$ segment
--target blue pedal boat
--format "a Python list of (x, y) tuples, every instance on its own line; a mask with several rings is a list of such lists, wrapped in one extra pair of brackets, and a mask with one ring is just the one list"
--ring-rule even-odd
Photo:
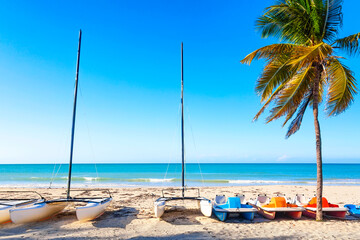
[(348, 204), (346, 205), (343, 206), (347, 208), (348, 208), (348, 213), (349, 211), (350, 215), (360, 218), (360, 205)]
[(248, 220), (253, 220), (254, 218), (254, 214), (258, 210), (250, 205), (245, 204), (245, 195), (238, 195), (234, 197), (231, 197), (227, 198), (223, 195), (217, 195), (214, 200), (213, 205), (213, 211), (216, 217), (221, 221), (225, 221), (227, 218), (229, 214), (233, 214), (236, 213)]

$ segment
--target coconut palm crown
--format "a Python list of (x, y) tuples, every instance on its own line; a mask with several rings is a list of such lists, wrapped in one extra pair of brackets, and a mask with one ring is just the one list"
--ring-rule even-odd
[[(276, 4), (265, 9), (265, 13), (257, 19), (256, 26), (261, 33), (263, 38), (274, 37), (279, 39), (281, 43), (264, 46), (248, 55), (240, 62), (250, 64), (253, 60), (264, 59), (266, 64), (256, 84), (256, 92), (260, 95), (263, 106), (253, 119), (256, 120), (271, 103), (273, 105), (267, 118), (267, 123), (284, 116), (285, 117), (284, 126), (291, 120), (286, 136), (289, 137), (300, 129), (305, 111), (309, 105), (313, 108), (316, 141), (317, 171), (317, 194), (318, 198), (317, 220), (322, 220), (322, 161), (320, 128), (318, 120), (318, 106), (324, 99), (326, 115), (332, 116), (344, 112), (352, 103), (357, 92), (356, 83), (353, 72), (342, 62), (344, 58), (337, 55), (340, 50), (350, 55), (359, 53), (359, 43), (360, 33), (339, 39), (337, 37), (342, 24), (342, 0), (279, 0)], [(328, 95), (325, 99), (325, 90)]]

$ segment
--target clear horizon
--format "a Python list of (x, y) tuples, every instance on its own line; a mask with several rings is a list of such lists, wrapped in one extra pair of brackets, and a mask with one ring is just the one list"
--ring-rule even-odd
[[(180, 43), (184, 42), (186, 156), (187, 162), (274, 163), (315, 163), (315, 136), (311, 109), (307, 109), (301, 129), (292, 137), (285, 139), (287, 127), (281, 128), (282, 120), (265, 125), (265, 115), (258, 121), (253, 123), (252, 119), (261, 106), (260, 99), (255, 92), (254, 87), (264, 62), (257, 62), (250, 67), (239, 63), (242, 58), (255, 49), (277, 41), (273, 39), (262, 39), (259, 33), (255, 31), (254, 22), (274, 0), (249, 2), (231, 1), (173, 1), (166, 4), (161, 1), (109, 1), (86, 1), (86, 8), (79, 2), (15, 1), (4, 2), (0, 12), (0, 115), (0, 164), (19, 163), (68, 163), (78, 32), (81, 27), (83, 33), (79, 79), (80, 89), (78, 101), (74, 156), (74, 163), (137, 163), (145, 162), (176, 163), (180, 161), (179, 105), (180, 101)], [(360, 164), (359, 132), (360, 98), (356, 94), (354, 104), (344, 113), (336, 117), (326, 117), (321, 104), (320, 121), (324, 162), (347, 161)], [(343, 3), (344, 23), (340, 38), (360, 31), (357, 22), (357, 11), (360, 7), (360, 1), (351, 0)], [(350, 57), (340, 54), (350, 59), (344, 61), (355, 73), (355, 77), (360, 76), (360, 57)]]

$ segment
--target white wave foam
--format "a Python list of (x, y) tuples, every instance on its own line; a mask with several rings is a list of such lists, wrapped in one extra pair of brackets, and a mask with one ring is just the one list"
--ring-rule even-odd
[(292, 183), (295, 181), (282, 181), (266, 180), (228, 180), (228, 183), (237, 184), (251, 184), (255, 183), (259, 184), (263, 183), (264, 184), (269, 184), (286, 183)]
[(98, 180), (98, 177), (83, 177), (84, 180), (89, 181), (94, 181)]
[(157, 182), (171, 182), (175, 179), (174, 178), (162, 179), (157, 179), (151, 178), (150, 177), (149, 182), (159, 183)]
[(356, 181), (352, 180), (347, 181), (345, 180), (330, 180), (328, 181), (324, 181), (324, 184), (341, 184), (345, 185), (350, 184), (355, 184), (359, 185), (360, 184), (360, 180), (354, 180)]

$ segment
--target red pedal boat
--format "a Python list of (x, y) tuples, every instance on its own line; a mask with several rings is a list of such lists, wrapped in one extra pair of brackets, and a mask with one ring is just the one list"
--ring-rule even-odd
[[(348, 209), (344, 207), (339, 207), (339, 205), (329, 203), (327, 199), (324, 196), (322, 199), (322, 210), (324, 215), (327, 216), (335, 218), (344, 219), (346, 215)], [(305, 209), (303, 215), (312, 218), (316, 218), (317, 201), (317, 197), (313, 197), (309, 202), (305, 203), (305, 199), (304, 195), (296, 195), (294, 203), (297, 204), (302, 205)]]

